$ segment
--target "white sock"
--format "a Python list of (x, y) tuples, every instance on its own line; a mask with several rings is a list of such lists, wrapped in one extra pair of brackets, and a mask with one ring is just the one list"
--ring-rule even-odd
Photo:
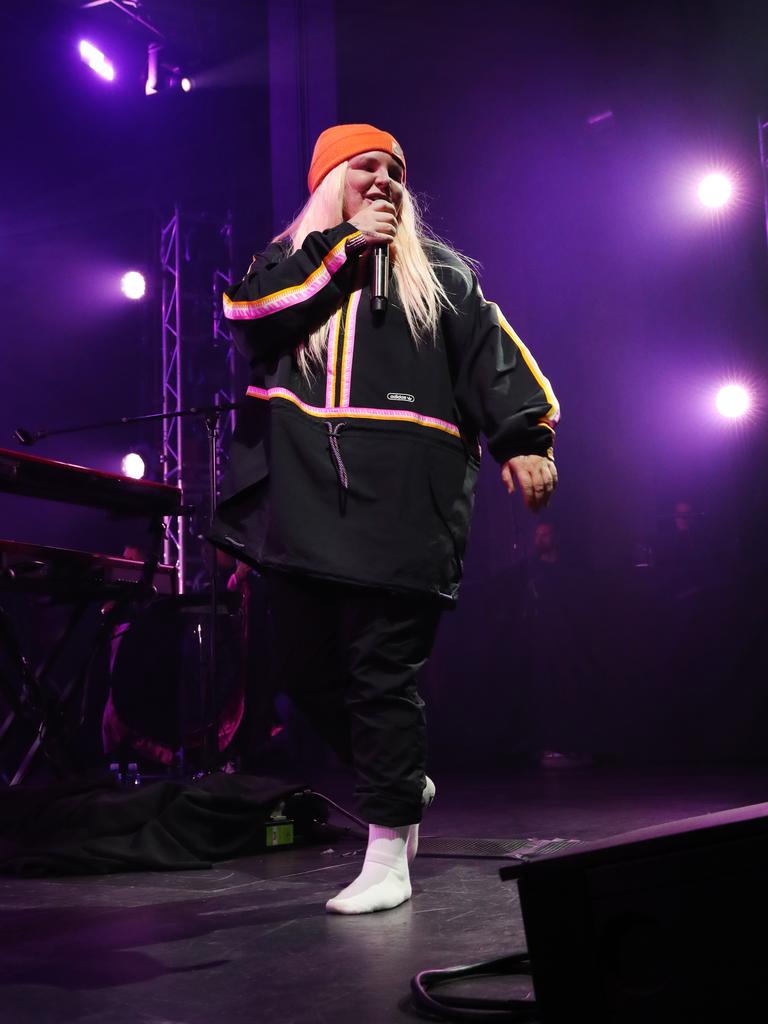
[(412, 891), (410, 881), (406, 846), (411, 826), (391, 828), (371, 824), (369, 828), (368, 844), (362, 870), (356, 879), (326, 904), (326, 910), (331, 913), (348, 914), (360, 914), (393, 908), (410, 899)]
[[(410, 826), (406, 844), (408, 864), (411, 864), (415, 858), (418, 850), (419, 828), (418, 823)], [(434, 783), (429, 776), (425, 776), (425, 784), (422, 796), (422, 804), (425, 808), (429, 807), (435, 798), (436, 788)]]

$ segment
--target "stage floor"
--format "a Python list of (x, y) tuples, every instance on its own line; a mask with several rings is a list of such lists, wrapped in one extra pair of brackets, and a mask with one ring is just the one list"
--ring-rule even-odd
[[(273, 1021), (282, 1024), (383, 1024), (416, 1018), (408, 1002), (410, 977), (421, 969), (473, 962), (524, 950), (525, 942), (515, 885), (499, 881), (498, 869), (505, 861), (419, 857), (413, 869), (413, 901), (390, 912), (351, 918), (325, 915), (322, 904), (356, 874), (363, 844), (348, 837), (332, 846), (281, 852), (224, 863), (209, 871), (33, 880), (1, 877), (0, 1019), (17, 1024), (68, 1022), (124, 1024), (253, 1024)], [(656, 823), (768, 800), (768, 766), (513, 771), (474, 779), (437, 773), (438, 799), (422, 826), (425, 835), (497, 838), (597, 838)], [(325, 790), (345, 804), (350, 798), (346, 779), (326, 778)]]

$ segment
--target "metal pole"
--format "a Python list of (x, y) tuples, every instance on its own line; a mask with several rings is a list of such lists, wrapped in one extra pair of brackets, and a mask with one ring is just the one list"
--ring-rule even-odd
[[(183, 354), (181, 304), (182, 299), (181, 274), (181, 228), (179, 207), (175, 205), (174, 212), (176, 227), (174, 257), (176, 272), (176, 297), (175, 312), (176, 346), (175, 385), (176, 411), (183, 409), (182, 379), (182, 358)], [(179, 581), (179, 593), (185, 593), (186, 575), (186, 523), (180, 516), (177, 520), (177, 529)], [(176, 463), (177, 485), (183, 490), (183, 422), (181, 418), (175, 420), (177, 462)]]
[(766, 241), (768, 245), (768, 174), (766, 146), (766, 133), (768, 130), (768, 124), (761, 115), (758, 118), (758, 142), (763, 186), (764, 218), (766, 234)]

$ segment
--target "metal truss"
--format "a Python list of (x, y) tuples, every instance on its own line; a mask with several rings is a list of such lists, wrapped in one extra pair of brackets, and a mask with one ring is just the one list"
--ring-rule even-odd
[[(230, 212), (222, 222), (208, 215), (185, 214), (183, 222), (177, 205), (170, 220), (161, 228), (162, 310), (162, 407), (164, 414), (180, 411), (184, 405), (200, 407), (237, 401), (244, 389), (244, 367), (236, 352), (233, 338), (223, 313), (222, 295), (233, 276), (232, 217)], [(192, 521), (177, 517), (166, 521), (164, 560), (178, 566), (180, 593), (204, 584), (210, 568), (206, 563), (206, 516), (209, 481), (202, 423), (200, 417), (186, 416), (164, 421), (162, 437), (163, 482), (182, 487), (185, 504), (192, 504), (198, 510)], [(235, 413), (223, 415), (217, 437), (215, 487), (218, 498), (221, 470), (235, 425)], [(206, 281), (210, 282), (210, 293), (206, 295)], [(185, 266), (182, 283), (182, 258)]]
[[(182, 326), (181, 307), (180, 214), (176, 206), (170, 220), (161, 228), (160, 255), (162, 286), (161, 308), (162, 312), (161, 344), (162, 348), (162, 411), (166, 414), (180, 411), (182, 407)], [(162, 420), (162, 456), (163, 482), (183, 488), (183, 417)], [(179, 592), (184, 593), (186, 580), (186, 552), (185, 525), (182, 517), (168, 517), (165, 521), (164, 560), (167, 564), (176, 565), (179, 573)]]

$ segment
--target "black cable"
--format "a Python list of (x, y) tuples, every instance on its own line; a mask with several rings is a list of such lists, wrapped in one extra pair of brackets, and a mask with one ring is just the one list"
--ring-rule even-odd
[(475, 964), (443, 969), (431, 969), (420, 972), (411, 979), (411, 992), (416, 1008), (442, 1020), (475, 1021), (532, 1022), (540, 1020), (535, 1000), (517, 999), (497, 999), (464, 997), (445, 995), (437, 996), (430, 993), (435, 987), (468, 977), (492, 977), (522, 975), (530, 975), (530, 960), (527, 953), (518, 953), (490, 961)]
[(364, 834), (364, 838), (367, 838), (368, 832), (368, 823), (364, 821), (337, 803), (326, 795), (309, 787), (305, 792), (319, 797), (338, 812), (362, 828)]

